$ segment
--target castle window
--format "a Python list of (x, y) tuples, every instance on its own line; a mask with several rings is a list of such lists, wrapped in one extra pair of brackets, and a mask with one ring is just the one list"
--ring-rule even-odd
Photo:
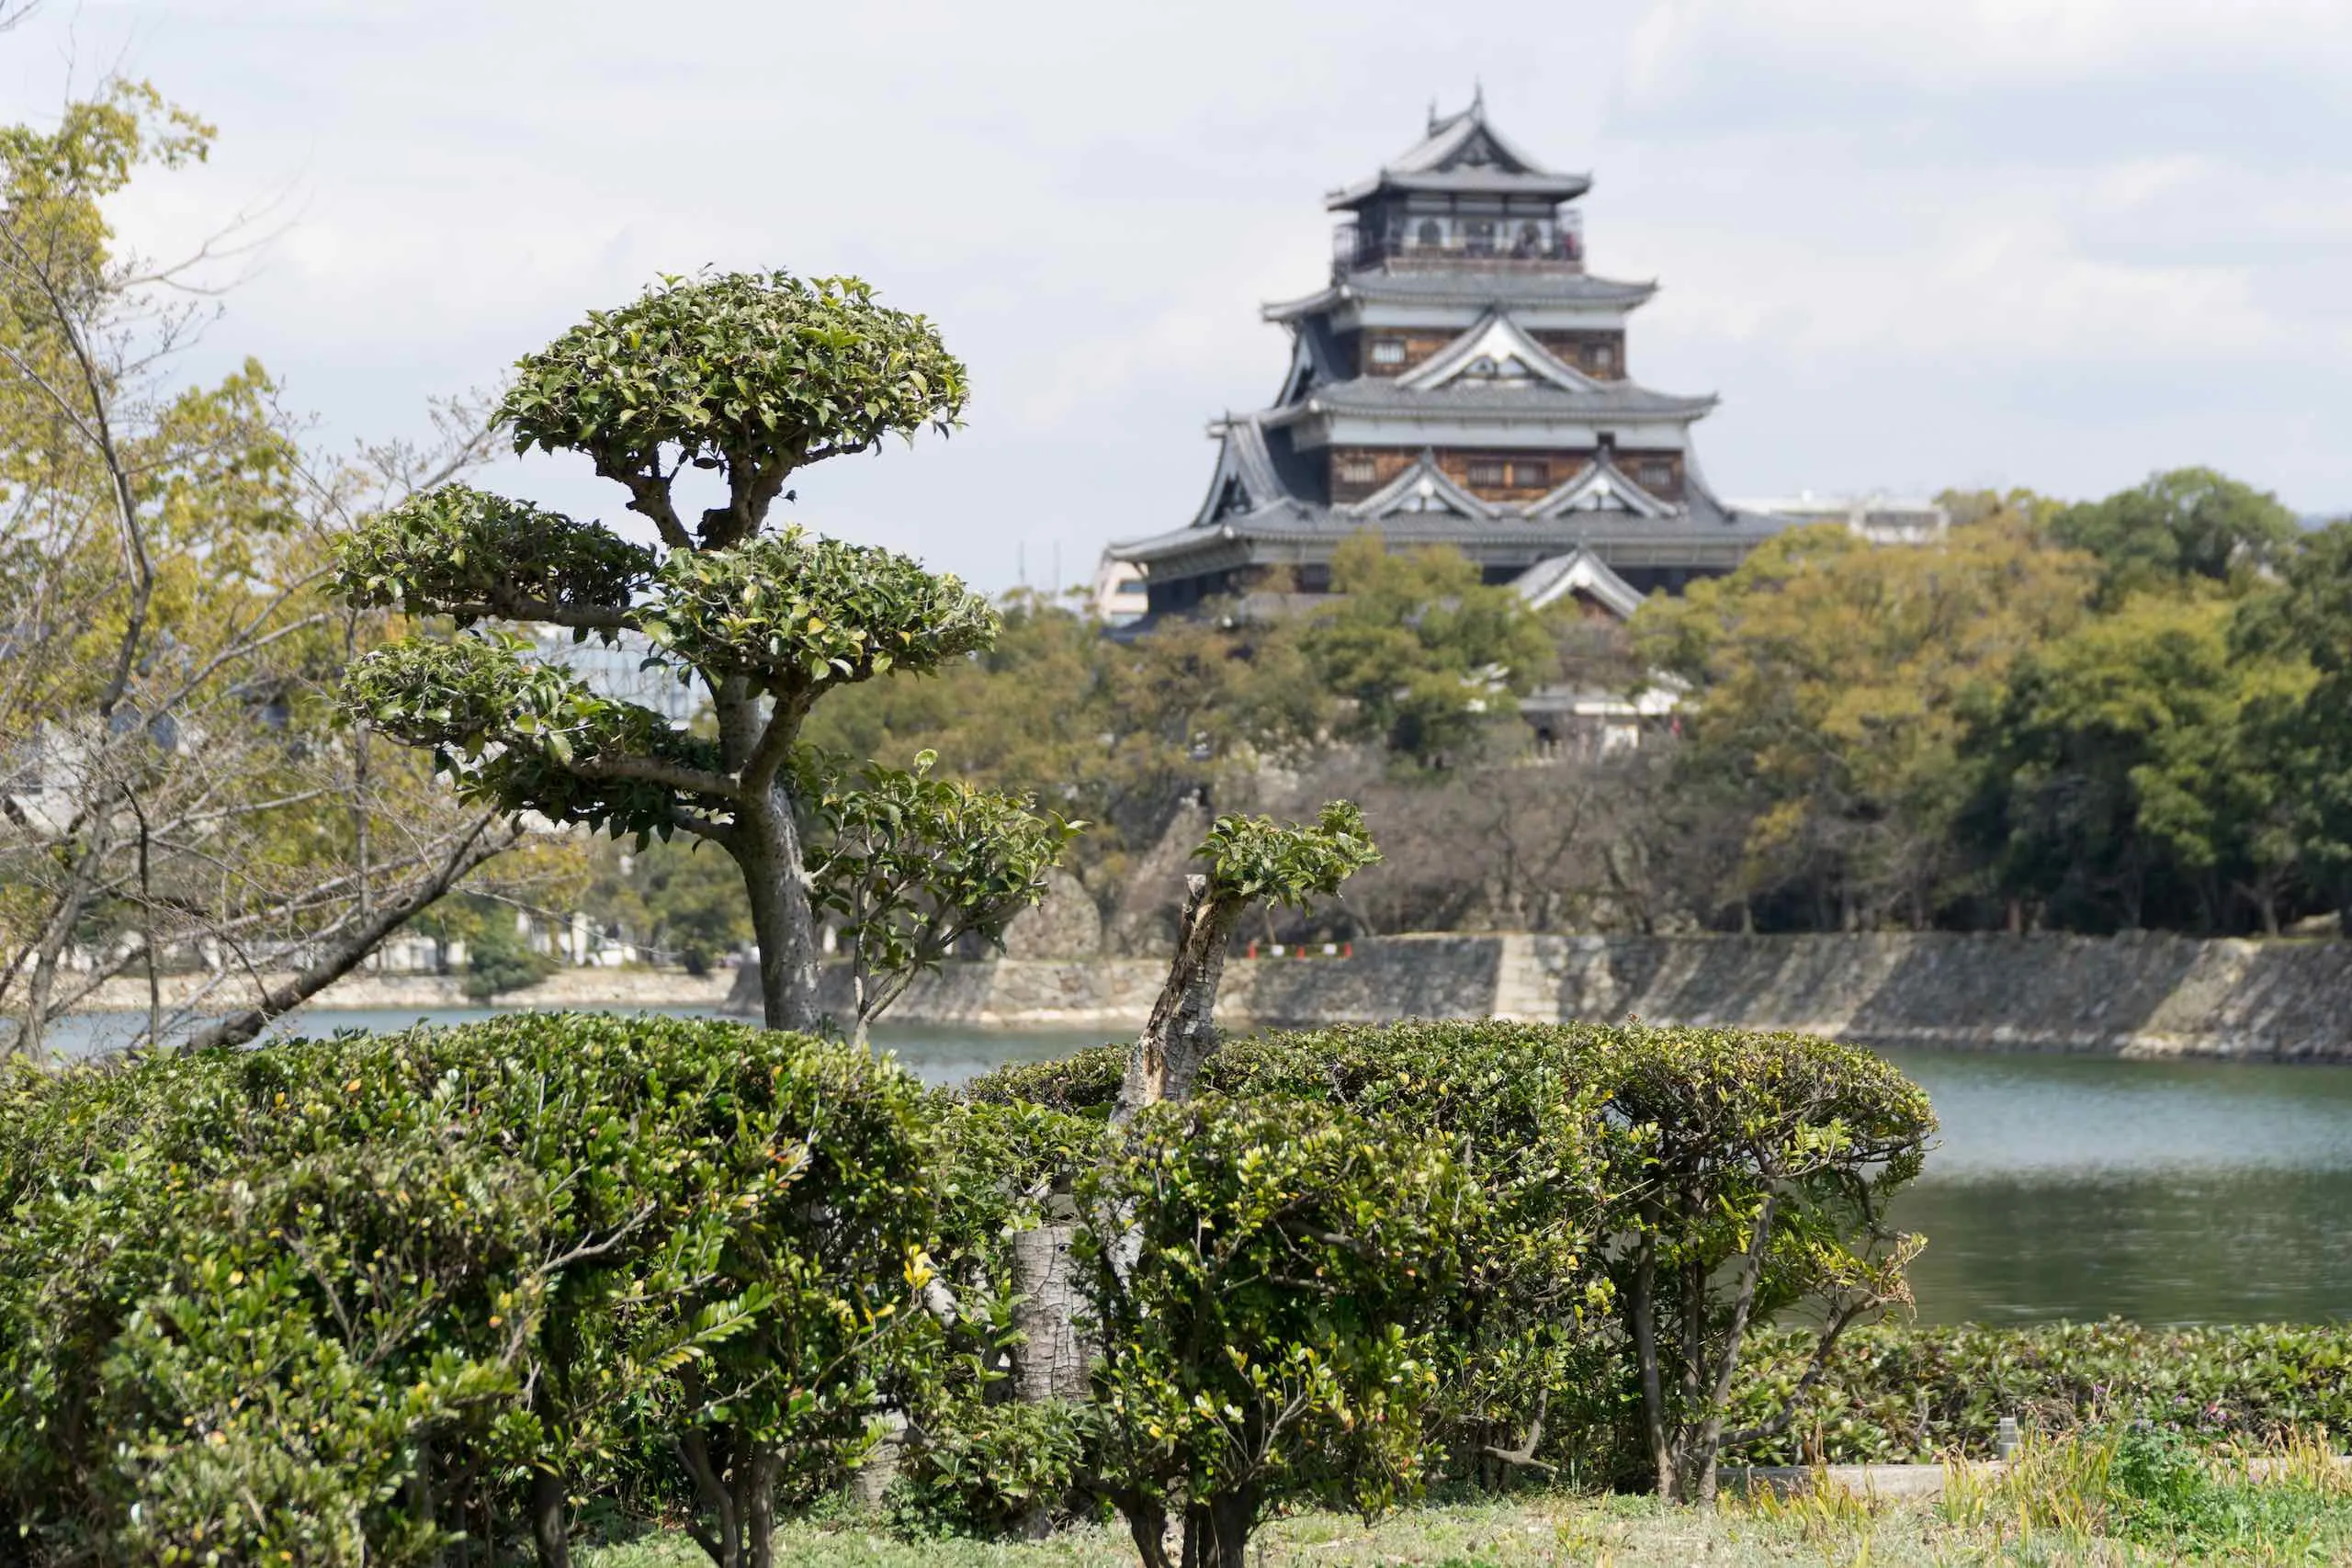
[(1613, 370), (1615, 362), (1615, 352), (1611, 345), (1603, 344), (1591, 346), (1589, 352), (1589, 363), (1593, 370), (1604, 373)]
[(1374, 461), (1369, 457), (1351, 456), (1340, 458), (1338, 462), (1338, 479), (1340, 483), (1353, 485), (1368, 485), (1375, 482), (1377, 475)]
[(1659, 460), (1647, 460), (1638, 466), (1637, 480), (1645, 488), (1654, 490), (1670, 487), (1674, 481), (1674, 469), (1670, 461)]
[(1443, 231), (1439, 221), (1433, 219), (1426, 219), (1419, 224), (1417, 234), (1418, 243), (1421, 247), (1437, 248), (1443, 244)]
[(1373, 341), (1371, 351), (1372, 363), (1381, 366), (1401, 366), (1406, 358), (1406, 344), (1401, 339), (1383, 338)]
[(1549, 485), (1549, 465), (1544, 461), (1518, 461), (1510, 465), (1511, 485), (1520, 488), (1544, 488)]
[(1497, 459), (1473, 459), (1468, 466), (1468, 483), (1475, 487), (1501, 487), (1508, 483), (1508, 467), (1503, 461)]
[(1487, 220), (1472, 220), (1465, 225), (1466, 232), (1465, 248), (1471, 254), (1483, 255), (1492, 254), (1495, 250), (1495, 223)]

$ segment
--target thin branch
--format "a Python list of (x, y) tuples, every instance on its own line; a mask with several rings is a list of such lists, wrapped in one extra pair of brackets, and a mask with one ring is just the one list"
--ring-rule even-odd
[(521, 841), (523, 830), (510, 820), (500, 825), (500, 831), (490, 831), (496, 818), (482, 818), (433, 875), (412, 886), (404, 895), (378, 908), (325, 956), (281, 985), (268, 989), (258, 1005), (220, 1020), (191, 1037), (182, 1049), (198, 1050), (223, 1044), (241, 1044), (253, 1038), (272, 1020), (299, 1006), (355, 968), (386, 938), (447, 892), (461, 878), (481, 864)]

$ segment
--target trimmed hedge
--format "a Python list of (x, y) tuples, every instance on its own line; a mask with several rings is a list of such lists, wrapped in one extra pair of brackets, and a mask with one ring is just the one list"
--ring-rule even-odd
[[(2118, 1421), (2143, 1420), (2179, 1429), (2198, 1441), (2273, 1443), (2298, 1430), (2324, 1427), (2341, 1443), (2352, 1440), (2352, 1325), (2152, 1328), (2119, 1322), (2015, 1328), (1920, 1326), (1894, 1320), (1849, 1330), (1788, 1431), (1726, 1452), (1726, 1462), (1932, 1461), (1947, 1454), (1990, 1455), (2001, 1416), (2015, 1416), (2028, 1430), (2060, 1436)], [(1308, 1097), (1367, 1115), (1402, 1115), (1438, 1135), (1470, 1138), (1484, 1156), (1538, 1145), (1532, 1115), (1563, 1065), (1608, 1032), (1586, 1026), (1413, 1022), (1270, 1035), (1230, 1042), (1205, 1067), (1203, 1086), (1231, 1096)], [(1550, 1418), (1539, 1456), (1586, 1483), (1640, 1485), (1645, 1474), (1637, 1396), (1620, 1347), (1581, 1331), (1560, 1334), (1535, 1368), (1507, 1378), (1508, 1358), (1487, 1353), (1461, 1386), (1488, 1393), (1496, 1408), (1522, 1419), (1536, 1388), (1548, 1388)], [(1023, 1116), (1061, 1129), (1065, 1156), (1084, 1147), (1070, 1130), (1090, 1127), (1115, 1096), (1122, 1053), (1106, 1046), (1057, 1061), (1006, 1067), (967, 1085), (965, 1098), (986, 1115)], [(1726, 1423), (1732, 1430), (1764, 1421), (1795, 1386), (1809, 1362), (1813, 1335), (1804, 1328), (1762, 1327), (1744, 1355)], [(1465, 1457), (1480, 1443), (1510, 1442), (1509, 1418), (1461, 1435)], [(1456, 1477), (1476, 1486), (1508, 1479), (1468, 1456)], [(1544, 1159), (1518, 1168), (1531, 1180), (1559, 1162)], [(1032, 1181), (1047, 1183), (1049, 1158), (1027, 1166)], [(1570, 1181), (1559, 1194), (1569, 1204), (1590, 1200)]]
[(923, 1092), (908, 1075), (842, 1044), (706, 1021), (524, 1014), (465, 1028), (304, 1040), (48, 1074), (17, 1066), (0, 1088), (0, 1538), (34, 1561), (396, 1562), (562, 1556), (570, 1497), (663, 1482), (732, 1564), (759, 1551), (776, 1481), (832, 1480), (864, 1448), (878, 1384), (922, 1277), (934, 1162)]
[[(1668, 1388), (1712, 1387), (1714, 1359), (1735, 1348), (1732, 1279), (1766, 1191), (1776, 1192), (1756, 1293), (1760, 1313), (1869, 1296), (1899, 1277), (1899, 1253), (1872, 1248), (1871, 1218), (1887, 1190), (1911, 1177), (1933, 1122), (1920, 1092), (1877, 1055), (1802, 1035), (1622, 1025), (1413, 1021), (1272, 1034), (1229, 1042), (1204, 1065), (1200, 1090), (1263, 1108), (1300, 1100), (1354, 1114), (1400, 1137), (1451, 1150), (1481, 1194), (1482, 1216), (1463, 1236), (1463, 1282), (1435, 1344), (1447, 1396), (1436, 1418), (1456, 1480), (1499, 1485), (1514, 1472), (1633, 1485), (1656, 1468), (1641, 1432), (1641, 1382), (1632, 1348), (1642, 1303), (1636, 1239), (1655, 1235), (1654, 1312), (1673, 1315)], [(1101, 1121), (1117, 1093), (1123, 1053), (1106, 1046), (1056, 1062), (1013, 1066), (975, 1080), (964, 1092), (973, 1123), (993, 1129), (999, 1172), (1035, 1195), (1066, 1188), (1098, 1154)], [(1704, 1407), (1675, 1392), (1663, 1413), (1679, 1465), (1705, 1469)], [(1769, 1385), (1756, 1384), (1725, 1429), (1770, 1421)]]
[[(2296, 1432), (2324, 1427), (2340, 1447), (2352, 1438), (2352, 1324), (2158, 1328), (2111, 1321), (2020, 1327), (1942, 1326), (1883, 1324), (1855, 1331), (1840, 1343), (1797, 1426), (1777, 1441), (1751, 1445), (1736, 1457), (1753, 1463), (1932, 1461), (1951, 1454), (1991, 1458), (1999, 1417), (2013, 1415), (2026, 1430), (2061, 1436), (2121, 1422), (2148, 1421), (2211, 1445), (2275, 1445)], [(1735, 1412), (1760, 1410), (1799, 1375), (1807, 1343), (1800, 1333), (1776, 1330), (1758, 1337), (1735, 1398)]]

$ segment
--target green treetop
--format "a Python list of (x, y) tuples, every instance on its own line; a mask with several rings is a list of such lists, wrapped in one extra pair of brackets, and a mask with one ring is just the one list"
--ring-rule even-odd
[(2239, 572), (2273, 564), (2289, 552), (2299, 530), (2294, 514), (2274, 496), (2202, 467), (2155, 473), (2141, 485), (2101, 500), (2060, 509), (2049, 522), (2050, 534), (2058, 544), (2096, 556), (2103, 568), (2102, 597), (2112, 606), (2135, 591), (2159, 589), (2193, 576), (2224, 581)]
[[(763, 1007), (772, 1028), (818, 1023), (808, 830), (823, 825), (795, 745), (812, 705), (831, 692), (896, 671), (927, 673), (991, 644), (998, 618), (959, 581), (897, 554), (771, 525), (770, 513), (792, 473), (824, 458), (876, 448), (884, 436), (953, 428), (966, 402), (965, 372), (924, 318), (882, 308), (855, 278), (803, 280), (780, 272), (665, 280), (626, 308), (593, 315), (542, 352), (525, 357), (496, 416), (517, 449), (575, 450), (628, 492), (628, 507), (652, 525), (654, 545), (499, 496), (451, 485), (376, 517), (343, 552), (340, 586), (352, 602), (453, 618), (455, 638), (413, 637), (358, 662), (346, 698), (367, 722), (411, 744), (430, 747), (465, 793), (500, 807), (646, 839), (686, 833), (719, 845), (742, 871), (760, 953)], [(609, 640), (632, 631), (650, 644), (649, 662), (702, 688), (715, 721), (708, 735), (677, 728), (654, 711), (595, 693), (568, 669), (530, 660), (519, 640), (475, 629), (492, 619), (546, 623)], [(964, 844), (964, 887), (920, 903), (956, 929), (990, 934), (1039, 888), (1058, 836), (1029, 834), (1005, 840), (1005, 863), (981, 875)], [(718, 481), (725, 493), (689, 525), (679, 486), (690, 468)], [(929, 953), (937, 944), (910, 938), (899, 950)]]

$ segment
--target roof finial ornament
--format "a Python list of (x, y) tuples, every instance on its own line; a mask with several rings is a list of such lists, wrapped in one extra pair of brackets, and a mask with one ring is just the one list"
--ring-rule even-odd
[(1437, 99), (1433, 94), (1430, 101), (1428, 108), (1427, 130), (1429, 134), (1434, 135), (1439, 129), (1439, 118), (1437, 106)]
[(1470, 111), (1474, 117), (1483, 118), (1483, 86), (1482, 78), (1474, 75), (1474, 96), (1470, 107)]

